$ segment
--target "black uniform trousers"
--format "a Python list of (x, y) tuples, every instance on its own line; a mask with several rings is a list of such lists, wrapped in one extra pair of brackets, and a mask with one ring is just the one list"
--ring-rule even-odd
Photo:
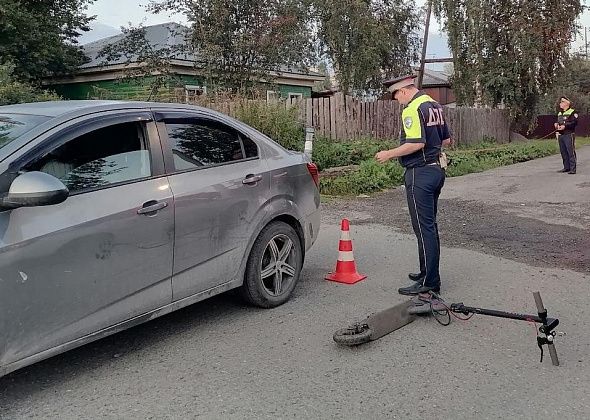
[(560, 152), (562, 157), (563, 163), (563, 169), (570, 171), (576, 171), (576, 164), (575, 141), (575, 136), (572, 132), (568, 134), (562, 134), (558, 135)]
[(413, 168), (407, 168), (405, 174), (405, 184), (408, 206), (413, 229), (417, 238), (420, 269), (420, 273), (424, 275), (423, 286), (438, 288), (441, 282), (439, 272), (440, 244), (437, 221), (437, 215), (438, 199), (445, 181), (445, 172), (437, 163)]

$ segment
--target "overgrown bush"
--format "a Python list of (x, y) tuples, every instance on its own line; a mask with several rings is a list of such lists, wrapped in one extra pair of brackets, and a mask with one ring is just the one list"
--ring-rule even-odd
[(384, 164), (380, 164), (372, 158), (361, 162), (358, 169), (354, 171), (341, 176), (320, 178), (320, 193), (328, 195), (354, 195), (378, 191), (384, 189), (403, 183), (403, 176), (404, 170), (398, 162), (388, 162)]
[(394, 143), (389, 141), (379, 141), (371, 139), (364, 139), (345, 142), (338, 142), (322, 137), (316, 137), (313, 146), (313, 160), (318, 166), (320, 170), (333, 167), (352, 165), (359, 164), (365, 160), (373, 158), (378, 151), (395, 147)]
[(303, 125), (299, 123), (297, 115), (298, 111), (296, 108), (286, 108), (285, 105), (280, 103), (274, 104), (261, 101), (241, 101), (237, 109), (236, 118), (245, 123), (255, 128), (271, 138), (286, 148), (291, 150), (304, 151), (305, 134)]
[(17, 81), (13, 77), (13, 72), (14, 66), (9, 64), (0, 65), (0, 105), (6, 105), (20, 103), (45, 101), (61, 99), (60, 97), (53, 92), (36, 88), (36, 87), (27, 83)]

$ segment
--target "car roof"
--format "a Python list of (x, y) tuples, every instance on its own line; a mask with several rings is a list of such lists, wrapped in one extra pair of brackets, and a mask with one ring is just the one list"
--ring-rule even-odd
[(150, 102), (128, 101), (81, 100), (72, 100), (70, 101), (52, 101), (20, 104), (14, 105), (0, 106), (0, 113), (36, 115), (51, 117), (56, 117), (65, 116), (69, 114), (85, 114), (113, 109), (147, 109), (155, 107), (162, 108), (169, 108), (206, 111), (212, 111), (205, 108), (177, 103), (164, 103)]

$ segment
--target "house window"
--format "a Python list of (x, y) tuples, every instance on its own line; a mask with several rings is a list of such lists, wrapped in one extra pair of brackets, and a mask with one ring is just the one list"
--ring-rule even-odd
[(301, 93), (296, 93), (290, 92), (288, 95), (290, 105), (291, 104), (293, 104), (297, 102), (302, 99), (303, 99), (303, 94)]
[(280, 91), (268, 90), (266, 92), (267, 102), (275, 102), (279, 101), (280, 97)]
[(205, 86), (187, 85), (186, 84), (184, 88), (185, 90), (185, 100), (188, 104), (191, 100), (195, 100), (197, 97), (206, 95), (207, 91)]

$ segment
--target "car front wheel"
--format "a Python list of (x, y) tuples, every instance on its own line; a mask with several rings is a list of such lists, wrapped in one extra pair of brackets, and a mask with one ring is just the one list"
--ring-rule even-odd
[(266, 226), (256, 240), (248, 259), (242, 293), (243, 297), (250, 303), (260, 307), (269, 308), (279, 306), (288, 300), (299, 278), (303, 260), (301, 242), (295, 230), (289, 225), (283, 222), (276, 221)]

